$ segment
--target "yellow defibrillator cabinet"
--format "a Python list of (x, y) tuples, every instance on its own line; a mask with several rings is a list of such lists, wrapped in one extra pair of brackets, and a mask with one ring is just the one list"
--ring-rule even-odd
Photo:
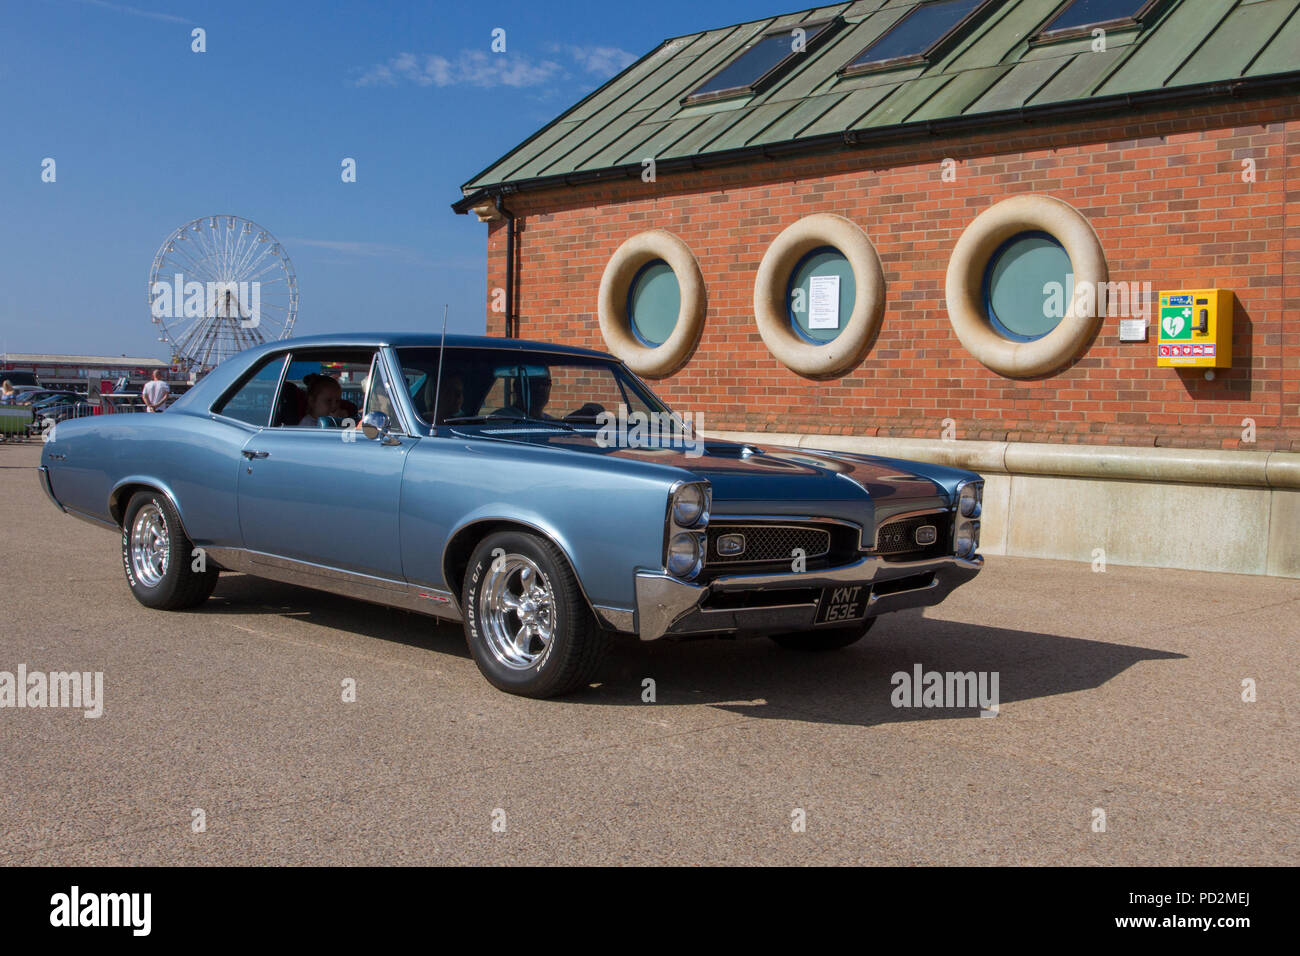
[(1229, 290), (1212, 289), (1168, 292), (1161, 291), (1159, 299), (1158, 367), (1184, 367), (1229, 368), (1232, 363), (1232, 335), (1233, 293)]

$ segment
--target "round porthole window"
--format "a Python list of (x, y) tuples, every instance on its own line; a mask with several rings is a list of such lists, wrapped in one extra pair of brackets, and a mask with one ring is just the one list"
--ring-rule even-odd
[(1087, 347), (1101, 326), (1108, 270), (1101, 244), (1089, 221), (1070, 204), (1045, 195), (1023, 194), (1002, 200), (978, 215), (965, 230), (953, 250), (946, 275), (945, 296), (950, 322), (962, 345), (986, 367), (1008, 377), (1027, 378), (1049, 374), (1070, 365)]
[(625, 241), (612, 255), (601, 279), (597, 302), (600, 330), (609, 350), (640, 375), (655, 378), (671, 375), (688, 360), (701, 335), (706, 309), (706, 295), (702, 274), (695, 256), (684, 242), (672, 233), (656, 229), (636, 234)]
[(819, 345), (832, 341), (843, 331), (844, 320), (852, 314), (856, 296), (856, 288), (852, 266), (846, 257), (835, 247), (823, 246), (805, 255), (792, 271), (787, 297), (792, 328), (809, 343)]
[(641, 344), (650, 347), (658, 347), (667, 342), (677, 324), (681, 303), (680, 286), (671, 267), (663, 259), (656, 259), (641, 267), (632, 280), (628, 294), (627, 313), (632, 332)]
[(857, 225), (846, 218), (831, 214), (814, 214), (795, 221), (776, 236), (762, 258), (755, 280), (754, 305), (757, 328), (768, 350), (788, 368), (806, 377), (818, 379), (840, 376), (860, 362), (875, 341), (884, 315), (885, 283), (881, 262), (872, 243)]
[(984, 275), (983, 296), (989, 319), (995, 330), (1011, 341), (1026, 342), (1040, 339), (1055, 329), (1064, 316), (1062, 309), (1052, 306), (1064, 298), (1047, 295), (1043, 290), (1054, 287), (1064, 290), (1070, 286), (1071, 262), (1063, 246), (1049, 233), (1036, 231), (1017, 234), (1002, 244), (990, 258)]

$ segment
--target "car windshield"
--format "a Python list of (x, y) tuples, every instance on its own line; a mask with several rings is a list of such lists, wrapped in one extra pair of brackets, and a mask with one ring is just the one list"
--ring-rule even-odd
[(437, 347), (398, 348), (397, 355), (416, 414), (428, 425), (436, 415), (439, 424), (513, 419), (549, 422), (569, 427), (599, 427), (601, 414), (617, 415), (621, 404), (629, 412), (668, 413), (667, 408), (638, 380), (617, 363), (593, 357), (505, 349), (448, 347), (441, 372), (441, 389), (438, 385), (440, 351)]

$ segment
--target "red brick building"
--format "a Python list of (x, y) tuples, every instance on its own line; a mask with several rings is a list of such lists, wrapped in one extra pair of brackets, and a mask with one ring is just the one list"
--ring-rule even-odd
[[(765, 433), (825, 448), (828, 436), (851, 436), (855, 447), (963, 463), (1006, 480), (1004, 551), (1084, 558), (1100, 547), (1118, 561), (1300, 575), (1300, 554), (1280, 536), (1300, 523), (1300, 302), (1300, 2), (1028, 0), (866, 0), (669, 40), (465, 185), (458, 208), (488, 221), (488, 332), (612, 350), (645, 372), (652, 352), (682, 346), (652, 385), (675, 407), (701, 414), (712, 432)], [(1080, 490), (1050, 487), (1050, 478), (1113, 482), (1097, 500), (1131, 506), (1171, 484), (1204, 486), (1242, 524), (1195, 561), (1178, 551), (1200, 543), (1130, 516), (1145, 544), (1078, 519), (1081, 539), (1054, 546), (1023, 525)], [(995, 303), (1042, 298), (1036, 283), (1013, 287), (998, 258), (1032, 235), (1080, 273), (1109, 284), (1066, 342), (1065, 321), (1017, 333), (996, 321)], [(841, 273), (855, 290), (834, 319), (848, 332), (861, 317), (862, 343), (819, 365), (838, 339), (819, 343), (806, 323), (789, 333), (765, 303), (795, 290), (810, 248), (861, 247)], [(1162, 291), (1211, 289), (1232, 292), (1231, 364), (1212, 369), (1157, 365)], [(695, 322), (689, 343), (631, 340), (610, 331), (630, 322), (643, 259), (669, 248), (682, 304), (677, 327)], [(762, 50), (803, 25), (806, 46), (775, 66)], [(648, 232), (665, 232), (617, 275), (620, 246)], [(1134, 342), (1121, 339), (1122, 319), (1146, 318), (1147, 334)], [(1114, 446), (1104, 454), (1053, 448), (1062, 444)], [(878, 296), (876, 315), (863, 318), (852, 310)], [(699, 297), (690, 293), (689, 258), (698, 265)], [(1170, 455), (1159, 449), (1218, 450)]]

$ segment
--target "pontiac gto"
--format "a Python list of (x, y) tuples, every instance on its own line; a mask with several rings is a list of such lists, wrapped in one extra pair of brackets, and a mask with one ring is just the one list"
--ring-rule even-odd
[[(214, 370), (162, 414), (111, 415), (63, 422), (47, 436), (38, 477), (59, 510), (119, 531), (126, 581), (136, 599), (152, 609), (191, 609), (208, 599), (222, 570), (248, 573), (462, 622), (471, 653), (485, 678), (501, 690), (536, 697), (559, 695), (589, 682), (613, 633), (648, 639), (699, 635), (767, 635), (788, 649), (842, 648), (861, 638), (879, 614), (937, 603), (977, 573), (982, 480), (970, 471), (876, 457), (708, 440), (696, 435), (618, 360), (599, 352), (509, 339), (411, 334), (354, 334), (283, 340), (250, 349)], [(610, 429), (612, 417), (681, 425), (647, 440), (640, 429)]]

